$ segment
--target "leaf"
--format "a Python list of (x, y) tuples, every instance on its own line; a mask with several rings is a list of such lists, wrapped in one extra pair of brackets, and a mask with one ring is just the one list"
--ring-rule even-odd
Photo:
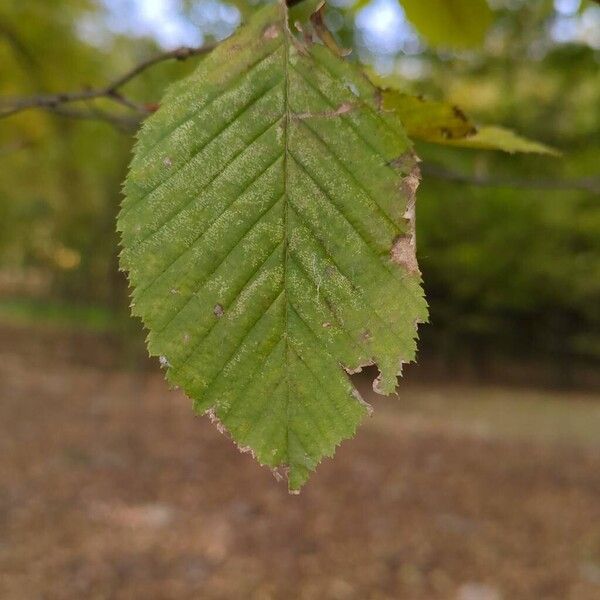
[(474, 135), (468, 136), (464, 138), (454, 139), (448, 139), (442, 142), (451, 145), (466, 148), (493, 150), (501, 150), (510, 153), (531, 153), (546, 154), (556, 156), (560, 156), (560, 152), (553, 148), (544, 144), (525, 138), (506, 128), (497, 126), (480, 126)]
[(409, 137), (437, 143), (444, 143), (449, 139), (464, 138), (474, 134), (477, 130), (462, 110), (455, 106), (448, 103), (429, 100), (422, 97), (399, 92), (391, 88), (382, 89), (382, 103), (385, 110), (394, 111), (400, 118)]
[(461, 49), (478, 46), (483, 43), (487, 30), (492, 20), (492, 13), (486, 0), (400, 0), (407, 18), (430, 45), (434, 46)]
[(210, 54), (191, 76), (171, 86), (158, 111), (142, 127), (125, 188), (126, 197), (117, 223), (122, 235), (121, 267), (127, 270), (133, 291), (132, 310), (149, 329), (148, 352), (160, 356), (170, 382), (182, 388), (194, 401), (195, 411), (209, 414), (241, 448), (250, 450), (260, 463), (287, 473), (289, 490), (298, 491), (323, 456), (331, 456), (341, 440), (352, 436), (367, 409), (346, 374), (376, 362), (381, 372), (374, 385), (384, 395), (394, 392), (401, 364), (414, 359), (416, 324), (427, 318), (415, 255), (413, 215), (418, 173), (410, 143), (397, 116), (378, 110), (375, 89), (358, 70), (321, 44), (297, 39), (289, 29), (285, 3), (263, 7), (240, 31)]
[(487, 126), (477, 127), (460, 108), (449, 103), (429, 100), (422, 97), (403, 93), (394, 89), (384, 88), (380, 90), (382, 107), (386, 110), (392, 111), (400, 118), (409, 137), (427, 142), (466, 148), (492, 150), (500, 150), (511, 153), (532, 153), (547, 154), (556, 156), (561, 155), (558, 151), (544, 144), (522, 137), (508, 129), (496, 126)]

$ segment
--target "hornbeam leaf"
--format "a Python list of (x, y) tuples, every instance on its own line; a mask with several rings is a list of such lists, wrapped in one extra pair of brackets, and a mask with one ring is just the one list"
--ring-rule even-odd
[(250, 450), (259, 462), (287, 475), (290, 492), (299, 490), (323, 456), (332, 456), (340, 441), (353, 435), (360, 420), (368, 411), (347, 375), (375, 363), (381, 372), (373, 386), (384, 395), (394, 392), (401, 365), (415, 357), (416, 324), (427, 318), (415, 253), (413, 214), (418, 172), (410, 143), (397, 116), (378, 109), (375, 88), (352, 66), (316, 40), (298, 39), (291, 31), (284, 2), (259, 10), (245, 27), (211, 53), (191, 76), (171, 86), (159, 109), (142, 127), (125, 187), (125, 198), (117, 224), (122, 236), (121, 267), (128, 271), (132, 291), (132, 312), (148, 327), (148, 349), (167, 369), (167, 379), (193, 399), (195, 411), (209, 414), (241, 448)]
[(475, 134), (477, 129), (461, 109), (454, 105), (448, 103), (426, 99), (421, 96), (417, 96), (400, 92), (394, 89), (384, 88), (381, 91), (383, 109), (394, 111), (400, 118), (407, 133), (412, 138), (437, 143), (444, 143), (448, 140), (461, 139)]
[(553, 156), (560, 156), (560, 152), (552, 147), (536, 141), (523, 137), (511, 130), (503, 127), (490, 125), (478, 127), (475, 134), (461, 138), (445, 139), (444, 144), (467, 148), (490, 150), (499, 150), (510, 153), (530, 153), (545, 154)]
[[(392, 111), (400, 118), (407, 133), (411, 139), (465, 148), (488, 150), (499, 150), (510, 153), (534, 153), (558, 156), (559, 152), (553, 148), (539, 142), (522, 137), (509, 129), (497, 126), (476, 126), (459, 107), (449, 103), (431, 100), (401, 92), (393, 88), (383, 87), (380, 91), (381, 105), (384, 110)], [(370, 76), (372, 81), (381, 81), (385, 84), (385, 79)]]

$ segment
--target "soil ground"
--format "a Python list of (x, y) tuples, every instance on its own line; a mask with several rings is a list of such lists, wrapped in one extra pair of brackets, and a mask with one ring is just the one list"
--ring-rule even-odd
[(103, 340), (92, 335), (66, 341), (46, 333), (0, 329), (0, 598), (7, 600), (52, 599), (423, 599), (491, 600), (548, 599), (594, 600), (600, 597), (600, 395), (493, 387), (410, 384), (402, 386), (399, 398), (374, 398), (365, 379), (357, 381), (376, 409), (353, 440), (343, 443), (334, 461), (326, 459), (297, 498), (220, 434), (206, 418), (193, 417), (189, 401), (178, 392), (169, 391), (157, 369), (136, 371), (114, 368), (114, 362), (102, 357)]

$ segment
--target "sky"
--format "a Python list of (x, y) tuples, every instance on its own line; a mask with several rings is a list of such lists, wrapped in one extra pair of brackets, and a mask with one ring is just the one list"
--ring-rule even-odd
[[(206, 31), (221, 39), (230, 35), (240, 23), (240, 15), (235, 7), (221, 3), (217, 0), (198, 0), (190, 20), (179, 12), (180, 0), (103, 0), (106, 7), (106, 24), (109, 32), (154, 37), (165, 49), (183, 45), (197, 46), (202, 44)], [(385, 57), (401, 52), (409, 55), (417, 53), (423, 48), (419, 39), (405, 17), (398, 0), (373, 0), (370, 4), (358, 12), (356, 19), (358, 35), (372, 53)], [(556, 14), (550, 25), (549, 35), (558, 43), (582, 41), (600, 50), (600, 6), (590, 6), (578, 14), (581, 0), (553, 0)], [(349, 0), (332, 0), (330, 4), (339, 5)], [(502, 0), (493, 0), (497, 4)]]
[(198, 3), (198, 9), (194, 11), (193, 22), (182, 14), (179, 9), (180, 4), (179, 0), (103, 0), (107, 10), (107, 24), (111, 31), (125, 34), (154, 37), (164, 48), (173, 48), (179, 46), (200, 46), (203, 42), (203, 32), (208, 31), (215, 33), (218, 38), (228, 37), (240, 23), (240, 15), (236, 8), (214, 0), (203, 0)]
[[(111, 31), (134, 35), (148, 35), (154, 37), (162, 46), (169, 48), (184, 45), (194, 46), (203, 43), (203, 31), (216, 31), (219, 38), (228, 36), (239, 24), (240, 18), (238, 11), (232, 6), (227, 6), (215, 0), (199, 0), (194, 16), (195, 24), (181, 15), (178, 9), (180, 2), (176, 0), (103, 0), (107, 10), (107, 25)], [(380, 54), (391, 54), (404, 49), (405, 42), (414, 47), (417, 39), (404, 17), (404, 13), (396, 0), (373, 0), (371, 4), (357, 14), (357, 26), (363, 33), (366, 42)], [(341, 4), (340, 0), (331, 4)]]

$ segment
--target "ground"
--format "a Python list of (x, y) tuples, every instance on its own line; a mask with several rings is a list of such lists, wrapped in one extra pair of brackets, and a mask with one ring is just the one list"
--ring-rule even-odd
[(529, 599), (593, 600), (600, 597), (600, 395), (480, 386), (407, 384), (401, 387), (399, 398), (374, 398), (365, 379), (358, 381), (376, 410), (354, 439), (343, 444), (333, 460), (325, 460), (299, 496), (292, 496), (247, 454), (242, 454), (204, 418), (193, 416), (189, 401), (178, 392), (168, 390), (157, 368), (136, 370), (122, 368), (106, 354), (105, 340), (93, 334), (66, 339), (44, 332), (0, 329), (0, 598), (8, 600), (51, 599), (405, 599), (510, 600)]

